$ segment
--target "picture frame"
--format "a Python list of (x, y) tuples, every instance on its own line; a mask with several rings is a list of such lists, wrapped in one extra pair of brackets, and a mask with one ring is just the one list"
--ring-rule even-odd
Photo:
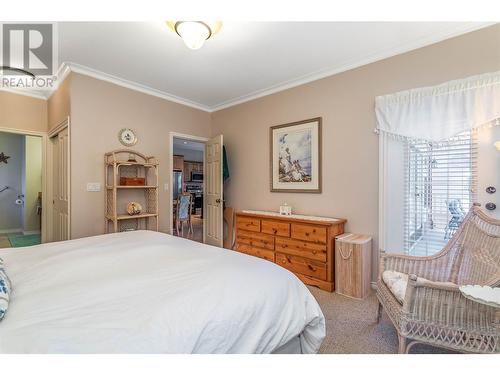
[(322, 189), (322, 117), (308, 119), (270, 127), (270, 192), (276, 192), (315, 193), (321, 193)]

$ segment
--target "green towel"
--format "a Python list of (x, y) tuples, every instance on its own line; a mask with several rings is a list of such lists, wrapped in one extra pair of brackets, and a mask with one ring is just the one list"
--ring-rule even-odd
[(229, 171), (229, 166), (228, 166), (226, 150), (225, 146), (223, 146), (223, 179), (224, 183), (230, 176)]

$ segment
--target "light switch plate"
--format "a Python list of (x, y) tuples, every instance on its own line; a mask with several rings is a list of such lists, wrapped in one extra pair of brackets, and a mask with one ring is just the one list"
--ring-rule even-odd
[(87, 183), (87, 191), (90, 192), (100, 192), (101, 190), (101, 183), (95, 182), (91, 182)]

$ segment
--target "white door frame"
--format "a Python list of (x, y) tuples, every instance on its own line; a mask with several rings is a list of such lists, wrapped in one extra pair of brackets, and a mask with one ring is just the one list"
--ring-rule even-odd
[[(169, 132), (169, 165), (168, 163), (169, 170), (169, 205), (170, 209), (169, 218), (169, 233), (173, 235), (173, 169), (173, 139), (176, 138), (204, 143), (206, 143), (209, 139), (209, 138), (186, 134), (174, 132)], [(205, 220), (203, 220), (203, 241), (205, 244)], [(203, 167), (203, 172), (205, 176), (205, 150), (204, 152)], [(205, 196), (205, 178), (203, 184), (203, 193)], [(205, 197), (204, 195), (203, 204), (203, 210), (205, 210)]]
[[(48, 132), (47, 137), (48, 162), (47, 165), (47, 193), (50, 193), (49, 197), (52, 202), (53, 194), (53, 148), (51, 143), (49, 143), (51, 138), (55, 137), (62, 131), (68, 127), (68, 136), (69, 140), (68, 145), (68, 158), (67, 162), (68, 172), (68, 179), (67, 183), (68, 195), (68, 231), (67, 238), (71, 240), (71, 204), (72, 200), (71, 197), (72, 193), (71, 188), (71, 133), (70, 118), (69, 116), (55, 126)], [(50, 229), (48, 232), (48, 240), (53, 242), (53, 209), (51, 205), (50, 211), (47, 215), (48, 225)]]
[(43, 243), (48, 241), (49, 229), (48, 224), (50, 220), (48, 215), (49, 213), (47, 208), (48, 204), (48, 182), (49, 182), (47, 166), (48, 166), (47, 159), (47, 149), (48, 137), (46, 132), (33, 131), (13, 128), (4, 127), (0, 126), (0, 132), (10, 133), (24, 135), (41, 137), (42, 141), (42, 208), (41, 227), (41, 242)]

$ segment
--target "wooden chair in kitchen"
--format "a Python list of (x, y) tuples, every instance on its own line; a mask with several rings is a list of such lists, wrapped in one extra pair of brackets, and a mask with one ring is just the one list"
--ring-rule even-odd
[[(184, 223), (187, 223), (188, 227), (188, 233), (193, 233), (192, 220), (191, 221), (192, 209), (192, 203), (193, 205), (192, 195), (189, 193), (182, 193), (177, 196), (176, 213), (176, 219), (175, 221), (177, 234), (178, 236), (180, 232), (183, 237), (184, 235)], [(180, 225), (180, 230), (178, 229)]]

